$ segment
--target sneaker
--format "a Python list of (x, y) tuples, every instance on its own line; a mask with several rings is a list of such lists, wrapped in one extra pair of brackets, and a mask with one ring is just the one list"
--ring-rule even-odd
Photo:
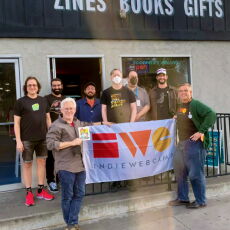
[(79, 225), (77, 223), (75, 226), (75, 230), (81, 230)]
[(50, 194), (44, 189), (43, 188), (41, 193), (38, 193), (37, 191), (37, 196), (35, 196), (39, 199), (52, 200), (54, 199), (54, 196)]
[(186, 208), (193, 209), (203, 208), (207, 206), (206, 204), (199, 204), (195, 201), (191, 203), (186, 205)]
[(26, 200), (25, 205), (29, 207), (30, 206), (31, 206), (35, 205), (33, 193), (32, 192), (28, 192), (26, 196)]
[(176, 199), (177, 200), (173, 200), (168, 203), (170, 206), (179, 206), (184, 205), (188, 205), (191, 203), (188, 201), (184, 201)]
[(48, 185), (48, 187), (49, 191), (53, 193), (57, 193), (59, 191), (56, 183), (54, 182), (50, 182)]

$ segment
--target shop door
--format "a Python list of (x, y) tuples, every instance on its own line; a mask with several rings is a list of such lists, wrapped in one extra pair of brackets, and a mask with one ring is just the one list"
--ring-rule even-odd
[(18, 59), (0, 59), (0, 185), (4, 185), (17, 183), (21, 182), (20, 169), (20, 159), (19, 155), (16, 151), (16, 146), (14, 130), (13, 115), (13, 110), (16, 99), (20, 96), (19, 68)]
[(100, 91), (102, 90), (103, 66), (101, 57), (74, 57), (70, 58), (66, 57), (59, 58), (50, 58), (50, 68), (51, 78), (60, 78), (63, 82), (63, 94), (69, 97), (72, 97), (76, 99), (80, 99), (83, 95), (83, 86), (88, 82), (94, 82), (96, 86), (97, 90), (97, 97), (100, 97)]

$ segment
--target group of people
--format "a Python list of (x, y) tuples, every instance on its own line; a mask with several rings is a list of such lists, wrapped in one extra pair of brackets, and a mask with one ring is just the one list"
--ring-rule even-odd
[[(23, 178), (26, 189), (26, 198), (25, 205), (30, 206), (35, 204), (32, 188), (32, 171), (33, 153), (36, 152), (38, 185), (36, 197), (40, 199), (53, 200), (54, 196), (44, 188), (46, 174), (48, 189), (53, 193), (57, 192), (61, 184), (62, 200), (62, 210), (64, 219), (67, 225), (66, 230), (79, 230), (78, 217), (85, 192), (85, 180), (86, 176), (82, 156), (82, 139), (79, 138), (78, 127), (92, 125), (111, 125), (115, 123), (136, 122), (149, 120), (176, 119), (179, 140), (174, 157), (174, 169), (178, 184), (177, 199), (170, 202), (171, 206), (185, 205), (189, 208), (198, 208), (206, 206), (204, 166), (206, 150), (209, 143), (208, 130), (214, 124), (216, 116), (214, 111), (199, 101), (192, 98), (192, 89), (190, 84), (184, 83), (176, 89), (168, 84), (167, 69), (161, 68), (156, 71), (157, 85), (148, 92), (138, 85), (138, 73), (132, 70), (128, 74), (128, 84), (124, 86), (122, 80), (122, 72), (118, 69), (113, 69), (110, 74), (111, 86), (103, 91), (100, 99), (96, 98), (97, 88), (94, 82), (89, 82), (83, 86), (84, 97), (76, 102), (75, 100), (62, 95), (63, 85), (61, 80), (56, 78), (51, 81), (52, 93), (44, 97), (39, 96), (41, 86), (36, 77), (28, 77), (23, 88), (25, 96), (17, 100), (14, 110), (15, 133), (17, 150), (22, 152), (23, 166)], [(190, 203), (188, 195), (189, 191), (187, 178), (190, 179), (195, 197), (195, 201)]]

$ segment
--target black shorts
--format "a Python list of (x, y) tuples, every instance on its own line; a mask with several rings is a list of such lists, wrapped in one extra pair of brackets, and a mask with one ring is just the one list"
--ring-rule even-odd
[(24, 152), (23, 150), (22, 157), (24, 162), (32, 162), (33, 160), (33, 156), (34, 152), (36, 153), (36, 157), (39, 158), (47, 158), (47, 150), (46, 141), (44, 140), (41, 140), (37, 141), (22, 141), (24, 148)]

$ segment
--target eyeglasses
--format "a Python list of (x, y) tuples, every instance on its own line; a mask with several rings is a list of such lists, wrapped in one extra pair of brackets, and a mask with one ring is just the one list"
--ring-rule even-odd
[(39, 87), (35, 84), (29, 84), (26, 86), (31, 88), (32, 87)]
[(187, 90), (178, 90), (179, 93), (185, 92), (189, 92), (189, 90), (185, 89)]
[(74, 111), (75, 108), (64, 108), (64, 111)]

